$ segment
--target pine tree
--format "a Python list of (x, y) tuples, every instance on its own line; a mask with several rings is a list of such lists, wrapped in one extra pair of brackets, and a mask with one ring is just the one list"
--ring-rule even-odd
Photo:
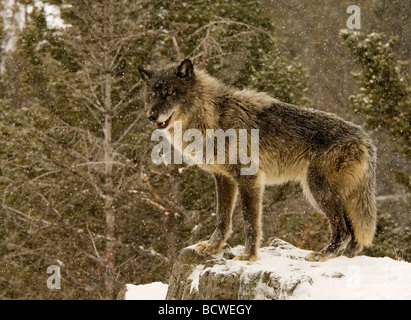
[[(393, 50), (398, 38), (390, 37), (387, 41), (384, 34), (380, 33), (373, 33), (366, 35), (360, 32), (355, 32), (341, 31), (340, 35), (344, 43), (349, 49), (356, 64), (361, 67), (361, 72), (351, 73), (361, 87), (359, 94), (349, 97), (355, 111), (365, 114), (366, 120), (368, 125), (373, 128), (381, 128), (386, 130), (400, 141), (400, 149), (406, 156), (411, 157), (411, 80), (408, 70), (408, 62), (399, 60)], [(411, 177), (407, 178), (404, 174), (400, 174), (401, 181), (406, 184), (411, 192)]]
[[(47, 239), (47, 248), (43, 248), (41, 242), (30, 244), (44, 253), (47, 261), (57, 259), (65, 265), (63, 276), (74, 280), (73, 284), (78, 290), (65, 290), (66, 297), (75, 297), (81, 293), (80, 279), (87, 277), (89, 288), (109, 299), (113, 298), (118, 285), (115, 280), (122, 266), (131, 259), (132, 255), (116, 260), (117, 249), (131, 250), (117, 236), (115, 227), (123, 225), (115, 220), (118, 214), (132, 214), (136, 196), (128, 191), (142, 189), (139, 166), (140, 154), (144, 154), (144, 147), (135, 143), (140, 137), (132, 132), (141, 122), (141, 103), (138, 92), (141, 83), (138, 78), (136, 64), (150, 51), (144, 49), (151, 36), (138, 22), (146, 17), (136, 13), (148, 4), (123, 1), (113, 5), (108, 0), (101, 3), (79, 4), (75, 2), (62, 13), (66, 22), (70, 22), (72, 26), (57, 30), (50, 30), (47, 26), (43, 10), (34, 9), (20, 37), (16, 56), (24, 66), (20, 76), (22, 85), (25, 89), (25, 105), (8, 104), (2, 112), (2, 134), (3, 140), (2, 167), (7, 173), (2, 185), (3, 195), (3, 209), (11, 219), (17, 215), (23, 224), (16, 229), (17, 234), (22, 232), (24, 224), (36, 224), (35, 232), (39, 239), (44, 239), (46, 233), (55, 235)], [(35, 264), (36, 274), (44, 274), (39, 263)], [(83, 273), (76, 264), (87, 266)], [(51, 239), (61, 239), (54, 244)]]
[(243, 0), (237, 1), (233, 0), (227, 1), (220, 0), (211, 2), (203, 0), (172, 2), (154, 1), (154, 7), (158, 13), (154, 25), (162, 31), (159, 35), (159, 44), (164, 55), (170, 60), (175, 61), (185, 57), (192, 58), (194, 62), (204, 67), (212, 74), (235, 86), (252, 88), (268, 92), (283, 101), (298, 104), (308, 104), (309, 102), (304, 96), (307, 87), (305, 71), (297, 59), (287, 57), (274, 32), (274, 27), (265, 11), (264, 7), (256, 1)]

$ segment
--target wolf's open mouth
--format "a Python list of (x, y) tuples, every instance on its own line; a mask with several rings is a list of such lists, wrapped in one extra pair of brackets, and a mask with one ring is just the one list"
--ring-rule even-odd
[(168, 127), (170, 121), (174, 114), (173, 112), (170, 117), (164, 122), (157, 122), (155, 123), (157, 127), (157, 129), (164, 129)]

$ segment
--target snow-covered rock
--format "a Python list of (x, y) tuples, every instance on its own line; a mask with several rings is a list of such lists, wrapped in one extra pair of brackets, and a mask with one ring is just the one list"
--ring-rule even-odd
[(243, 247), (239, 246), (231, 249), (225, 249), (220, 255), (204, 257), (200, 256), (195, 253), (192, 246), (182, 250), (174, 266), (170, 280), (166, 299), (315, 299), (411, 299), (411, 264), (403, 261), (397, 261), (390, 258), (375, 258), (364, 256), (359, 256), (354, 258), (340, 257), (323, 262), (308, 262), (303, 258), (310, 252), (295, 247), (288, 243), (275, 238), (268, 247), (264, 247), (259, 250), (259, 258), (256, 262), (236, 261), (229, 259), (242, 252)]

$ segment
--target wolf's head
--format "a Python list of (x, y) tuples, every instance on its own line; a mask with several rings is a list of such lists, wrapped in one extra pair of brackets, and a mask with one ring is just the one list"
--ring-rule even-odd
[(193, 64), (189, 59), (185, 59), (178, 66), (176, 65), (163, 69), (154, 71), (144, 69), (140, 67), (138, 69), (142, 78), (146, 84), (145, 102), (147, 115), (148, 119), (156, 125), (158, 129), (165, 129), (170, 126), (172, 126), (174, 121), (184, 112), (184, 107), (190, 105), (190, 98), (193, 87), (195, 84), (195, 77)]

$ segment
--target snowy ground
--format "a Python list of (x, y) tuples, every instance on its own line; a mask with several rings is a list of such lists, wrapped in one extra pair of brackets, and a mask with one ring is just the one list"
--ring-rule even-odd
[[(313, 281), (302, 283), (297, 287), (289, 299), (351, 299), (355, 300), (370, 299), (411, 299), (411, 264), (403, 261), (398, 261), (387, 257), (383, 258), (375, 258), (364, 256), (359, 256), (354, 258), (340, 257), (320, 263), (312, 263), (299, 259), (306, 255), (308, 251), (293, 247), (278, 255), (273, 255), (268, 248), (260, 249), (259, 260), (253, 263), (238, 261), (228, 261), (228, 271), (227, 264), (221, 272), (226, 272), (240, 268), (245, 268), (250, 273), (260, 270), (275, 270), (288, 279), (294, 275), (308, 275)], [(168, 285), (158, 282), (145, 285), (127, 285), (126, 300), (160, 300), (165, 299)]]
[(142, 285), (137, 285), (127, 284), (127, 290), (125, 294), (125, 300), (165, 300), (166, 295), (168, 287), (168, 285), (160, 282), (156, 282), (148, 284)]

